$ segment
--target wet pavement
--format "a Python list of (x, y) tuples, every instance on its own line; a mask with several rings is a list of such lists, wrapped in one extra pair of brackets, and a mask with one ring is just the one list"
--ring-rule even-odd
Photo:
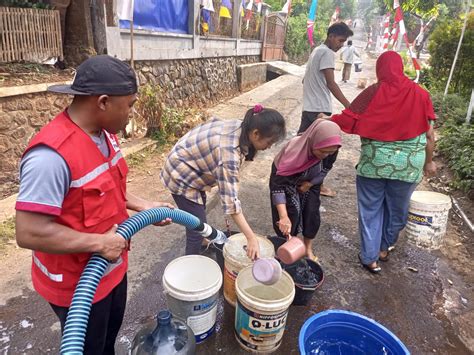
[[(472, 269), (451, 266), (457, 261), (449, 260), (440, 252), (431, 252), (415, 247), (402, 237), (388, 263), (382, 264), (382, 275), (373, 275), (362, 269), (357, 260), (359, 245), (357, 222), (354, 166), (358, 157), (359, 141), (354, 137), (344, 136), (344, 144), (334, 168), (328, 176), (327, 184), (339, 192), (335, 198), (322, 198), (322, 225), (315, 241), (315, 250), (325, 273), (324, 283), (315, 292), (309, 306), (290, 306), (283, 343), (275, 354), (299, 354), (297, 343), (299, 331), (305, 320), (315, 313), (329, 309), (344, 309), (360, 313), (376, 320), (394, 332), (414, 354), (471, 354), (474, 349), (473, 330), (473, 290)], [(164, 269), (171, 260), (184, 254), (183, 227), (172, 225), (164, 228), (148, 227), (133, 237), (129, 273), (129, 299), (123, 325), (118, 338), (117, 354), (126, 354), (135, 333), (160, 310), (166, 308), (166, 300), (163, 292), (162, 277)], [(28, 252), (16, 250), (17, 264), (1, 265), (4, 273), (21, 273), (28, 282), (2, 282), (3, 293), (10, 287), (14, 292), (8, 297), (1, 297), (0, 310), (0, 354), (31, 354), (58, 353), (60, 337), (59, 324), (49, 306), (33, 292), (24, 271), (29, 268)], [(242, 117), (247, 108), (257, 102), (279, 109), (289, 121), (288, 138), (294, 135), (300, 120), (302, 91), (301, 78), (285, 75), (259, 88), (215, 107), (212, 111), (216, 116), (226, 118)], [(272, 159), (281, 147), (280, 145), (258, 155), (255, 162), (249, 163), (243, 171), (240, 189), (240, 197), (246, 218), (257, 234), (272, 235), (268, 181)], [(219, 299), (216, 334), (197, 347), (198, 354), (244, 354), (234, 337), (234, 309), (223, 300), (222, 291)], [(147, 199), (170, 199), (158, 179), (159, 168), (158, 159), (161, 155), (155, 154), (156, 161), (148, 160), (142, 172), (132, 172), (129, 190)], [(225, 230), (225, 222), (218, 200), (214, 195), (208, 203), (208, 223)], [(357, 75), (341, 88), (351, 100), (359, 91), (356, 87)], [(361, 76), (373, 71), (373, 61), (366, 59)], [(335, 104), (335, 112), (340, 111), (340, 105)], [(355, 46), (364, 45), (356, 40)], [(213, 257), (212, 252), (207, 252), (208, 256)]]

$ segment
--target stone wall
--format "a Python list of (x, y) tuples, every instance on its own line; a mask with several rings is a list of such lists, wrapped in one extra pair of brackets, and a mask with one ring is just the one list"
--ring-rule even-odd
[(239, 90), (237, 82), (237, 65), (259, 62), (260, 56), (243, 56), (238, 57), (204, 58), (200, 59), (182, 60), (158, 61), (150, 62), (148, 61), (136, 62), (135, 65), (138, 75), (140, 84), (147, 83), (160, 86), (164, 91), (164, 98), (166, 106), (175, 107), (191, 106), (196, 107), (208, 106), (224, 98), (230, 97), (236, 94)]
[(50, 93), (37, 93), (3, 98), (0, 98), (0, 198), (8, 196), (17, 192), (18, 163), (23, 152), (29, 141), (47, 122), (64, 108), (68, 104), (70, 97), (63, 95), (58, 95)]
[[(170, 107), (199, 107), (208, 106), (224, 98), (233, 96), (238, 93), (237, 74), (237, 65), (259, 62), (259, 56), (230, 57), (146, 62), (137, 62), (136, 67), (141, 84), (146, 83), (158, 84), (163, 90), (165, 98), (165, 104)], [(18, 165), (21, 155), (27, 144), (33, 135), (68, 104), (71, 97), (42, 92), (34, 94), (20, 95), (0, 98), (0, 199), (8, 196), (17, 192)]]

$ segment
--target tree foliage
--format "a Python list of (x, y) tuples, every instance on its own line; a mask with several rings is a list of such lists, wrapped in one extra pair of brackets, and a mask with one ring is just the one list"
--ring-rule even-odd
[[(444, 16), (450, 16), (457, 15), (464, 7), (464, 0), (400, 0), (403, 11), (425, 18)], [(376, 0), (382, 13), (393, 9), (393, 0)]]
[[(438, 23), (431, 35), (428, 47), (431, 55), (430, 61), (431, 69), (431, 74), (429, 78), (429, 83), (430, 89), (443, 89), (446, 84), (454, 58), (461, 32), (463, 21), (458, 19), (445, 19)], [(466, 97), (470, 97), (471, 91), (474, 81), (474, 12), (470, 12), (464, 37), (449, 90), (451, 92), (460, 94)]]
[[(303, 62), (311, 51), (308, 40), (306, 22), (308, 18), (311, 0), (292, 0), (292, 10), (289, 19), (288, 28), (285, 45), (285, 52), (289, 55), (290, 59)], [(341, 11), (340, 16), (341, 19), (348, 19), (354, 17), (356, 8), (354, 0), (318, 0), (318, 4), (314, 26), (314, 32), (313, 36), (316, 46), (325, 40), (327, 29), (329, 25), (331, 17), (335, 10), (336, 6), (339, 6)]]

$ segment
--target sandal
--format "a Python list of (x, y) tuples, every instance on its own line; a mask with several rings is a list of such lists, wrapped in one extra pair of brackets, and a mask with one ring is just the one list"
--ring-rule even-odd
[(370, 266), (363, 263), (361, 258), (359, 254), (358, 256), (359, 260), (361, 265), (371, 273), (374, 274), (378, 274), (383, 270), (378, 265), (375, 267), (370, 267)]

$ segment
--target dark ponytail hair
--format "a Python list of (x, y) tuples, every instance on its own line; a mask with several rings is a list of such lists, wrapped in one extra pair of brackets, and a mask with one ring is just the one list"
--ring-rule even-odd
[(275, 142), (282, 140), (286, 136), (285, 119), (277, 110), (266, 108), (258, 104), (255, 107), (248, 110), (241, 125), (240, 148), (244, 147), (248, 147), (248, 153), (245, 158), (250, 161), (255, 157), (256, 151), (249, 139), (249, 134), (256, 129), (263, 138), (274, 138)]

